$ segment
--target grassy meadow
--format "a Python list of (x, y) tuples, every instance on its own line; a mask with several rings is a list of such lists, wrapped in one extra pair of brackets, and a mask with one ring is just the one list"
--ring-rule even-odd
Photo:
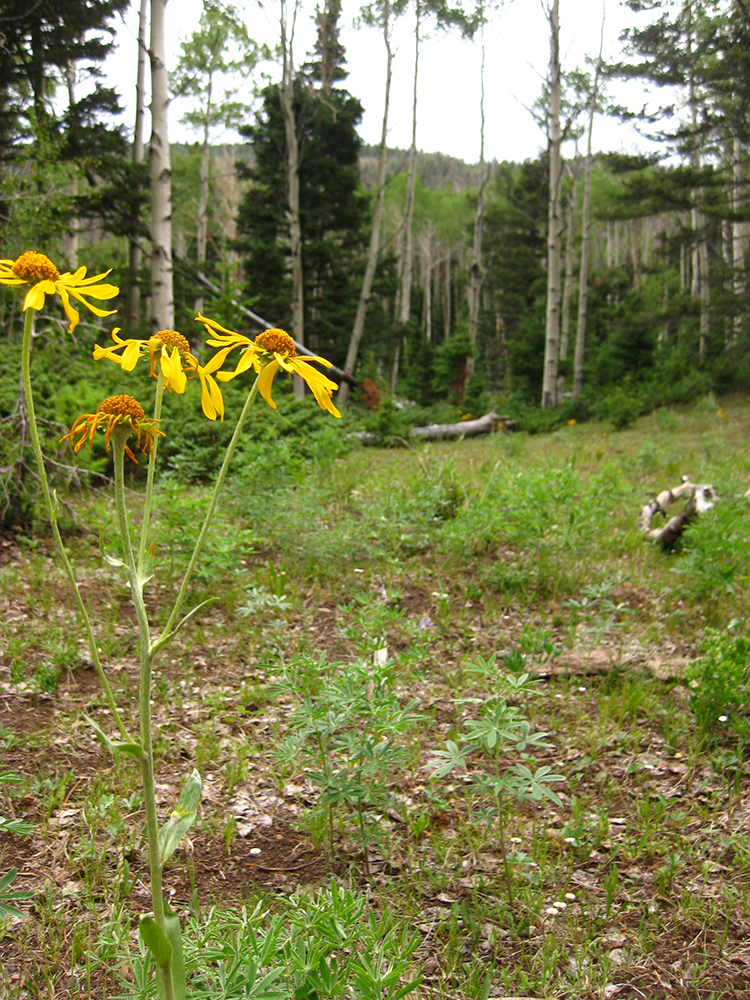
[[(157, 793), (165, 816), (193, 766), (205, 780), (199, 819), (165, 870), (165, 892), (183, 919), (189, 985), (194, 997), (397, 1000), (401, 998), (738, 998), (750, 984), (749, 633), (745, 613), (750, 584), (750, 402), (707, 398), (689, 410), (658, 410), (617, 434), (601, 422), (568, 425), (550, 434), (497, 433), (487, 438), (390, 449), (355, 448), (343, 456), (324, 434), (296, 459), (287, 440), (270, 441), (232, 472), (191, 593), (191, 605), (207, 601), (157, 663), (154, 697)], [(138, 768), (125, 755), (112, 759), (83, 715), (110, 731), (105, 701), (75, 625), (73, 603), (42, 526), (31, 538), (16, 530), (0, 538), (0, 902), (0, 995), (9, 999), (155, 997), (149, 961), (139, 946), (134, 915), (148, 903)], [(112, 506), (106, 490), (66, 496), (66, 536), (118, 702), (136, 717), (137, 661), (132, 613), (121, 573), (100, 557), (100, 535), (116, 551)], [(156, 495), (157, 570), (146, 599), (156, 621), (180, 581), (207, 493), (167, 475)], [(679, 485), (682, 476), (717, 486), (721, 499), (667, 553), (645, 540), (638, 526), (641, 508), (656, 492)]]

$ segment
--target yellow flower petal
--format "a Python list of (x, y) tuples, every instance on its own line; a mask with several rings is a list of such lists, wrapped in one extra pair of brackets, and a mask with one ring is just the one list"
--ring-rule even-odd
[(272, 409), (278, 408), (271, 397), (271, 390), (274, 377), (279, 367), (278, 363), (275, 359), (262, 367), (258, 382), (258, 390), (263, 398)]

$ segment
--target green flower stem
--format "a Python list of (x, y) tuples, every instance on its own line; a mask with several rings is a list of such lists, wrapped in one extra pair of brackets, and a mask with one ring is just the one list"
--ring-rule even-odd
[(159, 646), (163, 645), (174, 625), (185, 598), (188, 586), (196, 565), (218, 502), (218, 498), (232, 460), (234, 452), (250, 410), (258, 391), (258, 376), (255, 381), (248, 395), (228, 447), (211, 495), (209, 506), (202, 527), (186, 570), (172, 611), (160, 638), (157, 642)]
[(117, 707), (112, 690), (104, 672), (99, 655), (99, 651), (88, 614), (85, 606), (57, 524), (59, 507), (57, 500), (51, 496), (45, 469), (43, 453), (36, 420), (30, 369), (31, 363), (31, 347), (35, 313), (31, 308), (25, 311), (22, 353), (22, 376), (29, 429), (34, 451), (46, 509), (59, 555), (66, 575), (72, 589), (80, 621), (84, 627), (88, 649), (101, 683), (109, 710), (124, 741), (129, 743), (133, 742), (123, 722)]
[[(143, 506), (143, 514), (139, 547), (137, 567), (140, 581), (144, 581), (144, 567), (148, 541), (148, 536), (152, 505), (154, 480), (159, 436), (155, 434), (150, 452), (146, 487)], [(165, 384), (165, 379), (160, 366), (155, 393), (154, 414), (153, 420), (159, 423), (161, 416), (162, 402)]]
[[(124, 472), (125, 444), (132, 431), (126, 424), (116, 427), (112, 435), (115, 475), (116, 516), (128, 573), (132, 600), (136, 613), (139, 638), (138, 642), (140, 666), (139, 689), (140, 741), (143, 752), (141, 761), (153, 913), (156, 922), (162, 931), (166, 931), (162, 883), (162, 868), (159, 856), (159, 830), (156, 806), (151, 715), (152, 659), (149, 622), (130, 537), (129, 523), (125, 499)], [(166, 1000), (175, 1000), (170, 970), (162, 974)]]

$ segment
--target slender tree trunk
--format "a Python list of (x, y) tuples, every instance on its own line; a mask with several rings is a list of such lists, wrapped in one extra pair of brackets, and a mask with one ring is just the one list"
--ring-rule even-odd
[[(291, 28), (288, 22), (288, 0), (281, 0), (281, 16), (280, 21), (282, 53), (282, 79), (279, 94), (285, 126), (286, 150), (286, 171), (290, 250), (292, 277), (292, 323), (293, 337), (300, 343), (304, 343), (304, 302), (302, 256), (302, 243), (299, 204), (299, 150), (294, 109), (294, 93), (295, 77), (293, 59), (293, 40), (299, 3), (295, 0)], [(293, 378), (295, 399), (300, 399), (304, 396), (305, 384), (297, 374)]]
[(542, 408), (556, 406), (558, 358), (560, 330), (560, 268), (562, 223), (561, 216), (561, 129), (560, 125), (561, 81), (559, 45), (559, 0), (552, 0), (552, 6), (547, 10), (550, 27), (550, 99), (548, 239), (547, 276), (547, 295), (543, 384), (541, 404)]
[[(207, 217), (209, 190), (210, 168), (209, 125), (212, 107), (212, 73), (209, 76), (202, 148), (201, 153), (200, 186), (197, 219), (197, 238), (196, 255), (198, 270), (203, 271), (206, 260), (207, 250)], [(195, 309), (197, 313), (203, 313), (204, 299), (202, 294), (195, 299)]]
[[(573, 399), (579, 399), (581, 394), (586, 327), (590, 232), (590, 219), (592, 184), (592, 144), (593, 126), (598, 96), (598, 87), (602, 64), (603, 39), (604, 35), (604, 16), (603, 14), (600, 41), (600, 50), (595, 72), (589, 111), (587, 146), (584, 173), (584, 191), (582, 211), (582, 237), (579, 279), (579, 292), (573, 386)], [(610, 251), (610, 242), (608, 238), (608, 259)]]
[[(371, 237), (363, 282), (353, 329), (345, 363), (345, 372), (349, 375), (353, 375), (361, 339), (363, 334), (367, 307), (369, 303), (377, 263), (384, 202), (388, 119), (392, 70), (392, 51), (390, 37), (390, 19), (391, 13), (390, 0), (384, 0), (382, 11), (382, 28), (387, 57), (384, 109), (377, 171), (375, 204), (373, 214)], [(341, 407), (346, 405), (349, 395), (349, 383), (345, 380), (340, 384), (336, 399)]]
[(567, 357), (570, 325), (570, 303), (572, 295), (575, 230), (575, 209), (579, 171), (579, 159), (576, 155), (574, 170), (569, 171), (572, 183), (567, 209), (566, 231), (565, 267), (562, 298), (561, 334), (560, 340), (559, 355), (559, 361), (565, 361)]
[(432, 227), (429, 223), (424, 231), (422, 240), (423, 250), (423, 263), (424, 267), (423, 278), (423, 313), (422, 322), (423, 334), (428, 343), (432, 343), (432, 240), (433, 236)]
[[(691, 287), (691, 299), (700, 303), (699, 346), (699, 364), (704, 363), (710, 324), (710, 297), (708, 251), (705, 228), (705, 216), (698, 209), (696, 204), (703, 196), (703, 190), (699, 188), (692, 191), (693, 205), (691, 216), (693, 235), (693, 251), (692, 255), (693, 271)], [(692, 166), (696, 171), (700, 170), (701, 164), (700, 148), (697, 132), (698, 108), (692, 61), (692, 0), (687, 0), (688, 30), (689, 103), (691, 116), (692, 144)]]
[(165, 50), (165, 14), (166, 0), (151, 0), (151, 29), (149, 54), (151, 62), (152, 94), (152, 132), (150, 144), (152, 278), (152, 327), (155, 332), (161, 329), (171, 329), (174, 325), (173, 277), (171, 240), (172, 236), (171, 174), (168, 126), (169, 86)]
[(480, 296), (483, 276), (482, 271), (482, 244), (484, 209), (484, 195), (487, 179), (487, 173), (484, 156), (485, 118), (484, 100), (485, 96), (485, 51), (483, 10), (481, 10), (481, 59), (480, 92), (480, 179), (474, 223), (471, 272), (469, 292), (469, 334), (472, 354), (466, 360), (467, 377), (471, 377), (474, 373), (480, 309)]
[(743, 223), (739, 220), (743, 205), (742, 187), (741, 142), (739, 135), (735, 134), (733, 138), (733, 209), (734, 219), (732, 225), (732, 249), (733, 283), (736, 313), (734, 318), (733, 345), (736, 346), (739, 342), (742, 330), (742, 321), (745, 308), (746, 282), (745, 277), (745, 252), (743, 228)]
[[(145, 128), (145, 88), (148, 51), (147, 42), (147, 32), (149, 0), (141, 0), (139, 19), (137, 75), (136, 86), (136, 108), (132, 157), (134, 165), (143, 163), (145, 154), (144, 134)], [(132, 282), (129, 291), (127, 313), (129, 325), (132, 331), (137, 328), (140, 322), (140, 270), (142, 263), (142, 252), (140, 240), (137, 236), (130, 238), (129, 251), (129, 264)]]
[(398, 320), (401, 325), (409, 323), (413, 259), (413, 219), (416, 179), (416, 141), (417, 119), (418, 75), (421, 17), (420, 0), (416, 0), (415, 54), (414, 71), (412, 134), (409, 156), (408, 174), (404, 215), (404, 238), (400, 272), (399, 314)]
[(445, 262), (445, 276), (443, 302), (444, 338), (447, 342), (450, 336), (451, 320), (451, 251), (448, 249)]
[[(79, 243), (79, 222), (78, 218), (72, 218), (68, 230), (65, 235), (64, 246), (64, 251), (70, 270), (75, 271), (77, 267)], [(72, 112), (76, 105), (75, 80), (75, 62), (68, 62), (65, 68), (65, 73), (69, 98), (69, 106)], [(70, 180), (70, 194), (75, 197), (78, 193), (78, 180), (76, 174)]]

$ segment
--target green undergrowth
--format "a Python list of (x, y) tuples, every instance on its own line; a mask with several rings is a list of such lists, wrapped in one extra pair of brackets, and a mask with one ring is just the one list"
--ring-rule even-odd
[[(625, 981), (656, 999), (741, 996), (741, 954), (750, 910), (745, 816), (748, 787), (748, 633), (746, 617), (750, 544), (746, 403), (709, 401), (687, 412), (661, 410), (614, 434), (602, 423), (564, 425), (546, 435), (509, 434), (395, 450), (361, 448), (330, 423), (290, 437), (250, 434), (228, 484), (190, 595), (193, 604), (208, 600), (157, 664), (153, 709), (160, 721), (157, 771), (170, 788), (195, 765), (207, 788), (190, 844), (173, 855), (167, 875), (183, 920), (186, 964), (193, 996), (281, 999), (521, 996), (606, 999)], [(147, 959), (133, 933), (143, 859), (137, 779), (127, 761), (109, 759), (83, 719), (84, 712), (109, 731), (105, 706), (71, 625), (74, 616), (44, 535), (14, 534), (0, 569), (2, 691), (16, 712), (0, 734), (0, 872), (7, 905), (25, 916), (0, 915), (3, 996), (77, 998), (156, 995)], [(121, 615), (128, 595), (122, 581), (100, 555), (100, 536), (116, 555), (108, 501), (69, 495), (77, 516), (65, 521), (85, 599), (95, 605), (99, 644), (123, 709), (133, 707), (133, 632)], [(154, 517), (157, 571), (146, 597), (157, 618), (186, 565), (190, 535), (205, 513), (205, 485), (173, 468), (158, 484)], [(650, 496), (679, 484), (682, 475), (717, 486), (721, 499), (667, 552), (645, 540), (636, 522)]]

